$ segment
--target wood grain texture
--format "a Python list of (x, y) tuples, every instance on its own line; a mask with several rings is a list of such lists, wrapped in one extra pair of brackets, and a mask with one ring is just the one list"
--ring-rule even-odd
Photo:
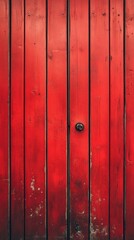
[(123, 197), (124, 192), (123, 191), (123, 181), (124, 173), (123, 175), (124, 163), (124, 75), (124, 71), (123, 67), (124, 62), (123, 49), (124, 45), (123, 38), (124, 34), (123, 21), (123, 15), (124, 11), (123, 4), (123, 0), (116, 1), (112, 0), (110, 3), (110, 239), (123, 239), (123, 206), (124, 208), (123, 201), (124, 201)]
[(11, 194), (11, 238), (15, 240), (18, 239), (24, 239), (24, 2), (21, 0), (13, 0), (11, 7), (12, 22), (11, 37), (11, 151)]
[(134, 140), (133, 142), (134, 134), (134, 53), (134, 1), (132, 0), (127, 0), (126, 3), (126, 34), (125, 38), (126, 42), (126, 77), (126, 129), (126, 239), (128, 240), (132, 240), (134, 237), (134, 226), (133, 222), (134, 216), (134, 190), (133, 192), (134, 184)]
[(48, 3), (48, 69), (48, 88), (47, 86), (48, 94), (48, 105), (47, 103), (48, 114), (47, 118), (48, 122), (48, 135), (47, 139), (48, 149), (48, 239), (58, 240), (59, 239), (66, 239), (67, 223), (67, 218), (66, 220), (67, 212), (67, 196), (66, 192), (67, 184), (67, 65), (67, 33), (66, 35), (67, 29), (66, 17), (67, 11), (67, 4), (66, 0), (49, 0)]
[(25, 166), (26, 200), (25, 206), (26, 210), (25, 225), (25, 238), (30, 240), (38, 238), (39, 239), (46, 239), (46, 232), (45, 228), (46, 224), (45, 217), (46, 209), (46, 182), (45, 178), (46, 166), (46, 147), (45, 134), (46, 130), (45, 126), (46, 112), (46, 1), (43, 0), (35, 1), (26, 0), (25, 19), (25, 55), (26, 59), (25, 64), (25, 128)]
[(8, 168), (9, 158), (8, 160), (9, 155), (8, 146), (9, 137), (8, 132), (8, 124), (9, 110), (8, 112), (9, 106), (8, 108), (9, 100), (9, 76), (8, 78), (9, 70), (8, 59), (9, 53), (9, 47), (8, 49), (9, 43), (8, 41), (9, 37), (9, 24), (8, 26), (9, 18), (9, 10), (8, 1), (6, 0), (1, 0), (0, 5), (0, 92), (1, 90), (0, 97), (0, 167), (0, 217), (0, 239), (7, 240), (8, 238), (8, 182), (9, 184)]
[[(70, 209), (71, 219), (70, 223), (71, 225), (71, 232), (70, 239), (88, 239), (88, 229), (89, 217), (88, 213), (89, 187), (89, 154), (88, 150), (89, 144), (89, 121), (88, 117), (89, 111), (88, 99), (89, 93), (89, 81), (88, 74), (89, 70), (88, 65), (88, 25), (88, 0), (71, 0), (70, 3), (70, 198)], [(76, 123), (80, 122), (84, 124), (84, 131), (78, 132), (75, 128)]]
[[(134, 0), (128, 0), (44, 0), (14, 0), (10, 1), (0, 0), (0, 7), (0, 240), (28, 240), (41, 239), (56, 240), (60, 239), (123, 240), (134, 240), (134, 235), (133, 221), (134, 217), (134, 140), (134, 56)], [(78, 132), (74, 126), (79, 122), (84, 123), (84, 131)]]
[(91, 156), (90, 163), (90, 191), (91, 203), (90, 212), (91, 216), (90, 229), (90, 235), (91, 239), (98, 239), (102, 240), (109, 239), (109, 177), (109, 8), (108, 1), (104, 0), (103, 1), (99, 0), (97, 1), (91, 0), (90, 5), (90, 28), (91, 26), (90, 35), (90, 50), (91, 55), (90, 58), (90, 77), (91, 111), (90, 115), (91, 120), (90, 133), (91, 150), (90, 155)]

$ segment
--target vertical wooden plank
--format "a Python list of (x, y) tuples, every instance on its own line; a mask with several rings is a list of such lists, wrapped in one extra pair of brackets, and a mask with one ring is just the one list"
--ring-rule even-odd
[(7, 240), (8, 238), (8, 97), (9, 93), (8, 88), (8, 56), (9, 52), (8, 51), (8, 36), (9, 38), (8, 30), (9, 32), (8, 26), (9, 16), (8, 5), (8, 1), (6, 0), (1, 0), (0, 5), (0, 166), (1, 164), (0, 171), (0, 223), (0, 239)]
[(58, 239), (66, 239), (66, 207), (67, 169), (67, 162), (66, 158), (67, 154), (67, 139), (66, 141), (67, 135), (67, 85), (66, 54), (67, 56), (66, 49), (67, 42), (66, 29), (66, 7), (67, 3), (66, 0), (49, 0), (48, 3), (48, 115), (47, 117), (48, 121), (47, 126), (48, 124), (48, 233), (49, 239), (57, 240)]
[(90, 185), (91, 193), (91, 205), (90, 209), (91, 219), (90, 226), (91, 224), (91, 233), (90, 235), (91, 239), (109, 239), (109, 232), (108, 234), (109, 222), (109, 10), (108, 0), (96, 0), (98, 1), (91, 0), (90, 6), (91, 16), (91, 27), (90, 34), (91, 38), (90, 43), (90, 49), (91, 56), (90, 63), (91, 99), (91, 140), (90, 138), (91, 146), (91, 153), (90, 151), (91, 159)]
[(11, 10), (12, 16), (11, 42), (11, 101), (11, 239), (24, 239), (24, 1), (20, 0), (12, 0)]
[(37, 238), (42, 239), (46, 239), (45, 233), (45, 207), (46, 203), (45, 188), (45, 131), (46, 99), (46, 1), (42, 0), (37, 1), (35, 0), (32, 1), (28, 0), (26, 2), (26, 7), (25, 11), (26, 15), (25, 26), (25, 38), (25, 54), (26, 58), (25, 69), (25, 116), (26, 123), (25, 142), (25, 153), (26, 181), (26, 213), (25, 232), (26, 234), (25, 239), (33, 239)]
[[(70, 198), (71, 230), (71, 239), (88, 239), (88, 189), (89, 191), (88, 177), (89, 165), (88, 167), (89, 159), (89, 155), (88, 151), (89, 143), (88, 138), (89, 134), (88, 108), (89, 110), (88, 101), (89, 86), (88, 77), (88, 70), (89, 72), (88, 63), (88, 0), (71, 0), (70, 3), (70, 194), (71, 200)], [(82, 132), (78, 132), (75, 127), (75, 125), (80, 122), (84, 124), (84, 129)]]
[(110, 239), (123, 239), (123, 200), (124, 202), (123, 195), (123, 178), (124, 156), (124, 123), (124, 91), (123, 60), (123, 38), (124, 34), (123, 23), (123, 0), (115, 1), (117, 0), (112, 0), (110, 3), (110, 56), (110, 93)]
[(134, 1), (132, 0), (127, 0), (126, 3), (126, 56), (126, 239), (131, 240), (129, 239), (134, 239), (134, 225), (133, 221), (134, 217), (134, 190), (133, 192), (134, 184), (134, 139), (133, 141), (134, 135), (134, 53)]

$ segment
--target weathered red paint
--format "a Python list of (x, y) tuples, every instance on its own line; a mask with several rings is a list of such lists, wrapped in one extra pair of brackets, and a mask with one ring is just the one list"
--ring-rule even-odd
[(56, 0), (48, 1), (48, 46), (47, 59), (48, 63), (47, 94), (48, 98), (47, 111), (47, 123), (48, 127), (47, 132), (47, 144), (48, 152), (47, 150), (48, 174), (48, 233), (49, 239), (66, 239), (67, 233), (67, 169), (67, 60), (67, 16), (67, 0), (54, 1)]
[[(88, 207), (89, 189), (89, 149), (89, 109), (88, 101), (89, 91), (89, 79), (88, 72), (89, 74), (88, 61), (89, 52), (88, 43), (88, 16), (88, 0), (71, 0), (70, 3), (70, 214), (71, 214), (70, 218), (71, 232), (70, 239), (88, 239), (88, 216), (89, 216), (88, 212), (89, 206)], [(78, 132), (75, 128), (76, 123), (81, 122), (84, 124), (84, 131)]]
[(124, 161), (124, 74), (123, 66), (124, 62), (123, 47), (124, 47), (123, 38), (124, 35), (123, 20), (124, 7), (123, 0), (111, 0), (110, 3), (110, 187), (109, 185), (110, 191), (110, 239), (123, 239), (123, 206), (124, 202), (123, 197), (124, 191), (123, 193)]
[(24, 239), (24, 4), (22, 0), (13, 0), (11, 7), (12, 18), (11, 41), (11, 151), (11, 180), (12, 178), (11, 185), (11, 239)]
[[(5, 240), (12, 239), (17, 240), (48, 239), (52, 240), (63, 239), (75, 239), (130, 240), (134, 239), (134, 230), (133, 226), (134, 212), (133, 204), (134, 200), (133, 188), (134, 172), (133, 168), (134, 148), (133, 139), (134, 133), (133, 129), (134, 121), (134, 88), (133, 81), (134, 61), (133, 57), (134, 47), (134, 4), (133, 0), (53, 0), (14, 0), (10, 1), (0, 0), (0, 7), (0, 239)], [(85, 131), (77, 132), (75, 126), (77, 122), (83, 122)]]
[(90, 161), (90, 194), (91, 202), (90, 219), (91, 219), (90, 223), (91, 239), (109, 239), (109, 177), (109, 10), (108, 0), (103, 0), (103, 5), (101, 0), (95, 1), (91, 0), (90, 9), (90, 25), (91, 29), (90, 36), (90, 47), (91, 51), (90, 60), (90, 102), (91, 109), (90, 114), (91, 121), (90, 124), (90, 142), (91, 146), (90, 153), (91, 158)]
[(9, 58), (8, 55), (9, 47), (8, 43), (9, 35), (9, 8), (8, 1), (6, 0), (1, 0), (0, 5), (0, 92), (1, 90), (0, 97), (0, 167), (0, 217), (0, 239), (6, 240), (8, 237), (8, 199), (9, 177), (8, 173), (9, 153), (8, 145), (9, 139), (8, 128), (9, 106), (9, 76), (8, 78), (9, 66), (8, 62)]
[(46, 139), (45, 141), (46, 131), (45, 123), (46, 115), (46, 5), (44, 0), (40, 0), (36, 1), (27, 0), (25, 4), (25, 239), (29, 239), (29, 240), (37, 238), (40, 239), (46, 239), (45, 221), (46, 205), (46, 183), (45, 179), (46, 165)]
[(134, 53), (134, 1), (132, 0), (127, 0), (126, 3), (126, 33), (125, 37), (126, 43), (126, 50), (125, 54), (126, 58), (125, 72), (126, 84), (126, 239), (130, 240), (134, 238), (134, 207), (134, 193), (133, 189), (134, 185), (134, 139), (133, 141), (134, 133)]

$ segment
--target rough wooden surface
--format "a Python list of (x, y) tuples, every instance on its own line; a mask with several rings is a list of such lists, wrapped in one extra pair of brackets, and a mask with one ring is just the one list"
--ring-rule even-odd
[(109, 8), (108, 1), (104, 0), (103, 5), (101, 0), (96, 1), (92, 0), (90, 6), (90, 18), (91, 34), (90, 47), (91, 51), (90, 60), (90, 96), (91, 94), (90, 101), (91, 110), (90, 113), (90, 145), (91, 143), (90, 154), (91, 157), (90, 162), (90, 195), (91, 201), (90, 220), (90, 235), (91, 239), (109, 239), (109, 12)]
[(11, 151), (11, 180), (12, 178), (11, 185), (11, 238), (15, 240), (15, 239), (19, 239), (24, 238), (24, 4), (22, 0), (16, 1), (18, 0), (13, 0), (11, 7), (12, 18), (11, 39)]
[[(134, 200), (133, 186), (134, 178), (134, 145), (133, 140), (134, 110), (134, 87), (133, 80), (134, 62), (133, 58), (134, 46), (134, 0), (90, 0), (32, 0), (14, 0), (10, 1), (0, 0), (0, 7), (0, 138), (0, 239), (5, 240), (12, 239), (16, 240), (25, 239), (29, 240), (42, 239), (71, 239), (111, 240), (134, 239), (134, 230), (133, 226), (134, 212), (133, 204)], [(74, 127), (78, 121), (84, 124), (84, 131), (78, 132)]]
[(48, 130), (47, 134), (48, 154), (48, 233), (49, 239), (66, 239), (67, 233), (67, 167), (67, 61), (66, 63), (67, 57), (67, 16), (66, 18), (67, 10), (67, 0), (54, 1), (56, 0), (52, 0), (48, 2), (48, 51), (47, 55), (48, 63), (48, 77), (47, 81), (48, 101), (47, 107), (48, 111), (47, 118)]
[[(89, 76), (88, 59), (89, 55), (88, 40), (88, 8), (88, 1), (78, 0), (71, 0), (70, 3), (70, 198), (70, 207), (71, 219), (70, 223), (71, 227), (71, 232), (70, 239), (88, 239), (88, 216), (88, 212), (89, 204), (88, 206), (89, 194), (89, 147), (89, 107), (88, 103), (89, 89)], [(82, 132), (78, 132), (75, 128), (76, 123), (81, 122), (84, 124), (84, 129)]]
[(46, 239), (45, 223), (46, 203), (46, 185), (45, 181), (46, 157), (46, 143), (45, 139), (46, 129), (45, 125), (46, 113), (46, 10), (46, 5), (44, 0), (40, 0), (36, 1), (27, 0), (25, 4), (25, 72), (25, 239), (32, 239), (37, 238), (42, 239)]

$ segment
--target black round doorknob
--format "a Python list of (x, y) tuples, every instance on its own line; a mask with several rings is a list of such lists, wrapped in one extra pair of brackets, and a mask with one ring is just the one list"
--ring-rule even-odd
[(84, 124), (82, 123), (77, 123), (75, 126), (76, 130), (80, 132), (84, 130)]

